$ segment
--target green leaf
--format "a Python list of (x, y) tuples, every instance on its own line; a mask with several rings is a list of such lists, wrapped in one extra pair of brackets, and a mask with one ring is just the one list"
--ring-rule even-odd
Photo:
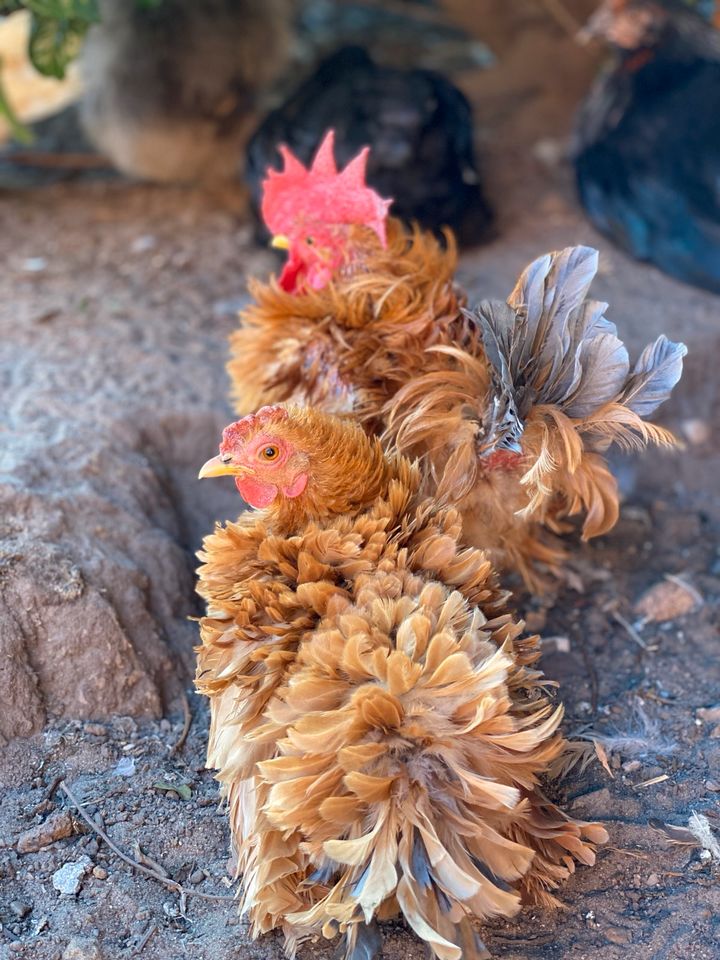
[(178, 795), (182, 800), (187, 801), (191, 799), (192, 793), (190, 786), (186, 783), (174, 783), (167, 781), (158, 781), (153, 784), (154, 789), (164, 792), (168, 792), (172, 791), (178, 794)]
[(67, 66), (78, 56), (89, 23), (83, 20), (64, 20), (41, 16), (33, 12), (29, 44), (29, 56), (34, 66), (41, 74), (59, 79), (64, 78)]
[[(9, 125), (11, 132), (13, 138), (23, 144), (29, 144), (33, 141), (33, 136), (31, 132), (27, 127), (23, 125), (14, 112), (12, 107), (8, 100), (3, 87), (1, 75), (0, 76), (0, 116), (4, 117)], [(0, 72), (2, 68), (2, 62), (0, 59)]]
[(30, 12), (39, 17), (58, 20), (71, 21), (79, 20), (88, 23), (98, 22), (100, 18), (98, 0), (23, 0), (23, 4)]

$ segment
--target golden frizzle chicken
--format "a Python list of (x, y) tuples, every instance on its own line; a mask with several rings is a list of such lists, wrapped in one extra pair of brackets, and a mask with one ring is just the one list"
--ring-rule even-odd
[(440, 960), (472, 960), (487, 956), (472, 921), (516, 914), (522, 900), (553, 905), (553, 891), (580, 863), (593, 864), (596, 844), (608, 839), (602, 826), (572, 821), (544, 798), (537, 781), (564, 747), (557, 730), (563, 710), (548, 701), (547, 682), (535, 667), (538, 637), (524, 637), (484, 552), (461, 546), (458, 514), (421, 494), (419, 468), (397, 454), (391, 457), (355, 422), (307, 408), (274, 405), (225, 428), (219, 455), (204, 465), (200, 477), (232, 475), (243, 498), (260, 510), (218, 527), (204, 541), (198, 588), (207, 605), (198, 652), (197, 689), (209, 697), (211, 714), (208, 766), (218, 768), (242, 881), (241, 910), (250, 920), (253, 936), (282, 927), (290, 956), (306, 937), (344, 935), (347, 960), (371, 960), (381, 948), (375, 921), (401, 914)]
[[(262, 216), (289, 255), (279, 279), (250, 286), (255, 302), (242, 314), (242, 327), (231, 336), (232, 358), (228, 366), (239, 414), (268, 402), (295, 401), (358, 417), (368, 430), (428, 461), (428, 489), (460, 508), (468, 541), (490, 551), (495, 565), (520, 571), (531, 588), (540, 589), (545, 582), (537, 564), (557, 570), (564, 553), (544, 534), (542, 523), (559, 533), (562, 513), (586, 512), (583, 534), (588, 538), (612, 528), (618, 513), (617, 487), (600, 454), (612, 440), (626, 445), (673, 442), (668, 432), (643, 422), (678, 382), (685, 348), (661, 338), (645, 351), (633, 371), (613, 325), (602, 317), (604, 306), (584, 299), (597, 267), (597, 252), (581, 246), (539, 258), (524, 272), (507, 303), (486, 303), (476, 315), (463, 313), (464, 297), (453, 285), (456, 256), (450, 237), (446, 249), (427, 233), (409, 232), (387, 215), (388, 203), (364, 184), (366, 150), (338, 173), (329, 133), (309, 170), (282, 147), (285, 170), (268, 172)], [(513, 357), (498, 354), (512, 343)], [(493, 330), (500, 325), (497, 349)]]
[(230, 338), (232, 357), (228, 365), (236, 410), (242, 415), (266, 403), (289, 401), (306, 402), (337, 413), (352, 413), (368, 422), (370, 429), (383, 430), (382, 409), (396, 390), (423, 370), (447, 368), (447, 359), (426, 352), (429, 346), (457, 340), (455, 329), (466, 325), (460, 311), (466, 299), (452, 284), (457, 262), (455, 243), (449, 234), (444, 245), (429, 233), (408, 229), (387, 214), (390, 203), (365, 185), (367, 148), (339, 172), (333, 154), (334, 137), (332, 131), (325, 137), (309, 170), (284, 147), (280, 148), (285, 167), (282, 173), (270, 169), (265, 185), (261, 214), (275, 238), (274, 245), (288, 249), (288, 259), (278, 279), (251, 282), (250, 291), (255, 301), (242, 313), (242, 325)]

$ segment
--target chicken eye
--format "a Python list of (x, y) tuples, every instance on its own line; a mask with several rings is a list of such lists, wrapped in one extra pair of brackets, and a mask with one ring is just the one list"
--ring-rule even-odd
[(268, 445), (260, 451), (261, 458), (267, 461), (273, 461), (277, 459), (279, 455), (279, 448), (274, 445)]

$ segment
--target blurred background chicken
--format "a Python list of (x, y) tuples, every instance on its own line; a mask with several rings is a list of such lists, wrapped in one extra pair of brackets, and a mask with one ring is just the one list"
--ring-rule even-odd
[(292, 0), (270, 0), (261, 4), (248, 0), (163, 0), (159, 3), (140, 4), (130, 0), (100, 0), (100, 22), (89, 31), (81, 62), (85, 89), (82, 104), (82, 120), (91, 140), (121, 171), (136, 177), (162, 181), (184, 181), (231, 178), (236, 174), (245, 141), (271, 84), (288, 65), (290, 52), (290, 17)]
[(219, 455), (204, 465), (200, 476), (231, 475), (244, 499), (263, 511), (220, 526), (204, 540), (198, 590), (207, 604), (198, 652), (197, 687), (210, 698), (211, 720), (208, 765), (219, 770), (243, 883), (242, 906), (255, 936), (278, 926), (284, 930), (289, 955), (306, 936), (345, 934), (345, 957), (355, 960), (377, 956), (382, 945), (374, 922), (400, 913), (440, 960), (471, 960), (488, 956), (470, 921), (517, 913), (521, 900), (552, 905), (552, 892), (579, 862), (594, 863), (594, 845), (607, 839), (601, 826), (571, 821), (543, 797), (537, 779), (564, 747), (557, 728), (563, 711), (550, 705), (543, 676), (534, 668), (537, 637), (523, 637), (484, 552), (461, 547), (458, 513), (421, 495), (419, 469), (401, 456), (386, 457), (378, 440), (367, 436), (357, 423), (308, 409), (272, 405), (225, 429)]
[(677, 0), (605, 0), (585, 32), (603, 38), (614, 48), (614, 58), (599, 78), (580, 111), (574, 147), (576, 175), (581, 201), (596, 227), (637, 258), (653, 262), (665, 272), (686, 282), (720, 293), (720, 34), (688, 5)]
[(269, 172), (262, 211), (268, 226), (290, 253), (279, 280), (251, 287), (256, 303), (243, 313), (243, 327), (232, 336), (231, 376), (239, 413), (263, 403), (293, 399), (352, 414), (405, 452), (426, 458), (432, 489), (443, 501), (460, 506), (468, 541), (491, 551), (496, 564), (518, 570), (532, 587), (539, 588), (536, 562), (556, 567), (563, 555), (541, 535), (540, 523), (560, 533), (564, 514), (585, 513), (583, 533), (588, 538), (611, 529), (618, 516), (618, 492), (601, 453), (614, 441), (626, 446), (673, 442), (668, 432), (643, 422), (669, 394), (680, 375), (685, 347), (662, 338), (646, 349), (634, 369), (612, 323), (604, 318), (605, 305), (585, 299), (598, 265), (596, 251), (579, 246), (538, 259), (524, 272), (507, 303), (488, 302), (472, 313), (463, 312), (463, 296), (453, 288), (454, 252), (419, 231), (407, 232), (391, 218), (386, 223), (387, 202), (364, 184), (364, 153), (338, 174), (332, 156), (332, 140), (328, 136), (309, 171), (284, 149), (285, 170)]
[(279, 162), (278, 144), (286, 144), (301, 161), (308, 164), (318, 149), (327, 129), (334, 128), (337, 160), (344, 165), (365, 145), (372, 145), (368, 168), (368, 184), (384, 195), (394, 197), (393, 215), (406, 222), (417, 220), (425, 229), (438, 230), (449, 225), (461, 244), (475, 244), (487, 238), (493, 217), (482, 192), (474, 155), (472, 113), (467, 100), (457, 88), (440, 74), (425, 70), (406, 70), (376, 65), (363, 49), (349, 46), (330, 57), (287, 101), (267, 116), (249, 143), (246, 173), (256, 211), (261, 207), (265, 171)]

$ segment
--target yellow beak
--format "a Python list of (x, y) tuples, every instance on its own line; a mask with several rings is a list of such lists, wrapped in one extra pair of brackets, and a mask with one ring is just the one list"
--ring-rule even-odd
[(290, 244), (289, 238), (284, 235), (276, 235), (271, 238), (270, 246), (273, 248), (283, 250), (289, 250)]
[(202, 467), (197, 478), (201, 479), (229, 475), (243, 475), (247, 473), (246, 468), (231, 462), (224, 462), (218, 455), (207, 461)]

